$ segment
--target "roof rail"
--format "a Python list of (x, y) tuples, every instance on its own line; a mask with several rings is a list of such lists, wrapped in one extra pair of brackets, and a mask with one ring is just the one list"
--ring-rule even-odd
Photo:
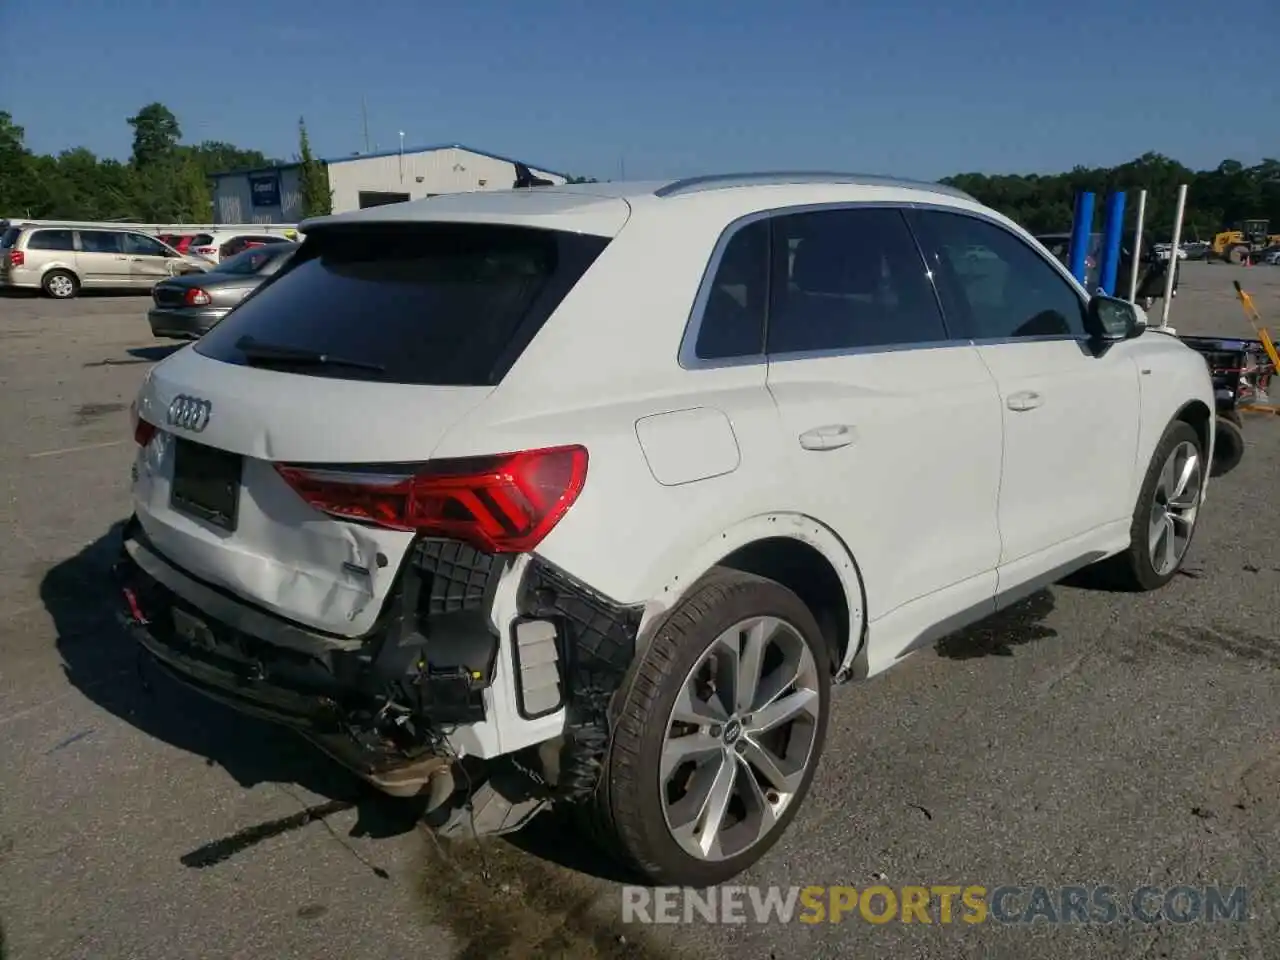
[(785, 171), (707, 175), (675, 180), (656, 190), (655, 195), (662, 198), (719, 189), (737, 187), (826, 183), (923, 189), (967, 200), (975, 200), (972, 196), (957, 188), (938, 183), (867, 174), (815, 171)]

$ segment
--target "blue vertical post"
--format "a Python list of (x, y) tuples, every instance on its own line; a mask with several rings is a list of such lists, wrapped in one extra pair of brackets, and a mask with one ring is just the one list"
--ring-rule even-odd
[(1103, 246), (1101, 258), (1099, 284), (1107, 296), (1115, 296), (1118, 269), (1120, 257), (1123, 221), (1126, 195), (1121, 190), (1109, 194), (1106, 201), (1105, 210)]
[(1079, 282), (1086, 283), (1086, 260), (1091, 238), (1094, 215), (1095, 196), (1093, 192), (1083, 191), (1076, 195), (1069, 251), (1069, 269)]

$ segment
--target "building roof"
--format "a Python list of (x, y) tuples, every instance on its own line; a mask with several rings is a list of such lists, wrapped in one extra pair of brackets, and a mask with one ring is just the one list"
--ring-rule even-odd
[[(512, 164), (523, 163), (533, 170), (568, 178), (567, 174), (546, 167), (454, 142), (412, 147), (405, 147), (403, 153), (407, 155), (426, 153), (449, 149), (458, 149)], [(343, 156), (316, 158), (326, 166), (366, 159), (395, 156), (403, 152), (398, 148), (367, 153), (355, 153)], [(222, 172), (211, 174), (209, 178), (216, 179), (228, 176), (257, 174), (288, 170), (301, 166), (297, 161), (272, 166), (243, 170)]]
[[(407, 155), (432, 152), (450, 149), (458, 149), (512, 164), (523, 163), (531, 169), (567, 178), (567, 174), (542, 166), (455, 142), (411, 147), (405, 147), (403, 153)], [(403, 152), (398, 148), (367, 153), (360, 153), (337, 157), (323, 158), (322, 162), (328, 165), (372, 158), (395, 156)]]

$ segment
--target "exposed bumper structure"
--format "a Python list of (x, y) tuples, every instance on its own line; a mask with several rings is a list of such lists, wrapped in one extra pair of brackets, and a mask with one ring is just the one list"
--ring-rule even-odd
[[(558, 794), (571, 797), (594, 789), (608, 739), (608, 706), (631, 661), (641, 610), (615, 605), (549, 564), (532, 557), (519, 579), (519, 612), (500, 636), (490, 623), (493, 588), (508, 562), (450, 541), (423, 541), (417, 544), (373, 631), (359, 639), (326, 635), (275, 616), (187, 574), (156, 550), (135, 518), (126, 525), (114, 574), (121, 592), (120, 620), (139, 644), (166, 672), (191, 688), (238, 711), (290, 727), (358, 775), (388, 794), (407, 796), (423, 792), (437, 775), (449, 772), (462, 751), (449, 742), (453, 732), (470, 724), (506, 723), (502, 743), (519, 742), (510, 727), (563, 717), (552, 732), (562, 734), (551, 781)], [(500, 658), (509, 674), (505, 683), (495, 683)]]

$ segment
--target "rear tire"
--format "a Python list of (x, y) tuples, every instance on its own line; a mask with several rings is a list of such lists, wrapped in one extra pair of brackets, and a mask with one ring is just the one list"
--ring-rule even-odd
[(826, 643), (812, 614), (794, 593), (774, 581), (718, 567), (691, 591), (656, 632), (626, 687), (593, 813), (614, 852), (655, 885), (712, 886), (736, 876), (764, 856), (786, 830), (808, 792), (826, 735), (831, 679)]
[(78, 278), (69, 271), (61, 270), (52, 270), (45, 274), (42, 280), (42, 289), (47, 296), (56, 299), (68, 299), (73, 298), (77, 295), (79, 287)]
[(1190, 547), (1199, 518), (1200, 499), (1205, 477), (1204, 453), (1198, 433), (1185, 421), (1174, 421), (1168, 428), (1154, 452), (1139, 494), (1130, 529), (1130, 547), (1124, 552), (1103, 562), (1102, 569), (1115, 586), (1135, 592), (1155, 590), (1167, 584), (1181, 568)]

